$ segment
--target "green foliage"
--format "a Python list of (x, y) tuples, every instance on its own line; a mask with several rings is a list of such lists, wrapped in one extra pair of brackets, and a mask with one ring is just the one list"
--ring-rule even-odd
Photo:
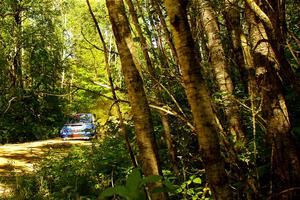
[[(60, 102), (57, 97), (50, 96), (40, 97), (33, 94), (32, 97), (30, 96), (16, 102), (11, 105), (9, 111), (2, 116), (3, 117), (0, 123), (0, 142), (4, 143), (11, 142), (18, 142), (32, 140), (44, 139), (54, 137), (56, 137), (60, 127), (63, 122), (63, 115), (61, 109), (63, 102)], [(22, 110), (22, 113), (17, 111)]]
[(196, 200), (200, 199), (204, 200), (208, 200), (212, 199), (212, 194), (204, 178), (203, 174), (195, 173), (191, 175), (186, 179), (182, 180), (178, 180), (178, 177), (174, 176), (171, 171), (167, 170), (163, 170), (164, 178), (164, 182), (163, 180), (164, 185), (169, 193), (170, 199), (180, 199), (189, 200), (187, 199)]
[[(63, 120), (63, 108), (66, 102), (57, 95), (62, 92), (59, 87), (60, 75), (64, 64), (62, 56), (63, 41), (60, 35), (60, 24), (59, 9), (55, 4), (55, 0), (40, 0), (34, 2), (25, 0), (23, 1), (5, 1), (1, 2), (1, 14), (9, 14), (0, 19), (0, 36), (1, 46), (0, 67), (1, 71), (0, 78), (0, 143), (28, 141), (29, 140), (43, 139), (56, 136)], [(22, 11), (20, 15), (22, 22), (17, 22), (15, 17), (19, 10)], [(22, 86), (16, 83), (16, 79), (21, 77)], [(17, 61), (19, 71), (15, 70)]]
[(176, 193), (176, 194), (180, 194), (182, 195), (184, 200), (187, 199), (197, 200), (198, 199), (204, 200), (208, 200), (212, 199), (210, 189), (206, 186), (202, 184), (202, 179), (199, 177), (194, 176), (196, 175), (191, 175), (187, 181), (185, 181), (177, 188)]
[[(93, 143), (92, 146), (88, 146), (72, 147), (68, 152), (62, 153), (62, 150), (56, 151), (49, 151), (48, 155), (43, 160), (36, 169), (35, 173), (24, 177), (20, 177), (17, 184), (19, 186), (15, 188), (13, 199), (67, 199), (88, 198), (92, 199), (98, 196), (103, 189), (110, 186), (112, 179), (115, 184), (122, 184), (126, 175), (126, 171), (130, 168), (130, 161), (125, 148), (125, 145), (122, 139), (113, 137), (109, 138), (109, 137), (100, 143)], [(131, 185), (129, 188), (133, 189)]]
[[(100, 196), (100, 199), (103, 199), (117, 195), (127, 200), (146, 200), (145, 186), (150, 183), (159, 182), (157, 181), (162, 181), (163, 177), (159, 176), (153, 176), (143, 177), (141, 173), (139, 168), (137, 168), (132, 170), (132, 172), (128, 176), (125, 185), (121, 186), (117, 186), (109, 188), (103, 191)], [(160, 192), (165, 191), (169, 192), (170, 199), (179, 199), (178, 197), (185, 200), (189, 199), (194, 200), (202, 199), (203, 200), (208, 200), (212, 199), (211, 192), (209, 188), (202, 183), (202, 179), (193, 175), (186, 181), (185, 181), (179, 185), (174, 185), (171, 180), (170, 177), (163, 180), (164, 188), (155, 188), (152, 192)], [(170, 175), (170, 171), (163, 172), (167, 175)]]
[(161, 177), (154, 177), (156, 176), (143, 178), (139, 168), (135, 168), (137, 169), (133, 169), (131, 173), (129, 174), (127, 178), (126, 183), (124, 186), (118, 186), (109, 188), (103, 191), (100, 196), (100, 199), (104, 199), (111, 196), (118, 195), (128, 200), (147, 200), (146, 196), (145, 189), (144, 190), (145, 183), (155, 182), (159, 180), (160, 180)]

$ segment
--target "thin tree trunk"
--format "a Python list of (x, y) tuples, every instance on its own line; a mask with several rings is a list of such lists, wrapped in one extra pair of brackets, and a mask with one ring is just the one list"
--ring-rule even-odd
[(13, 60), (13, 72), (15, 79), (15, 86), (17, 86), (19, 88), (23, 89), (23, 81), (22, 62), (22, 56), (21, 37), (22, 27), (21, 10), (20, 6), (18, 2), (16, 2), (13, 4), (14, 16), (14, 20), (15, 24), (13, 33), (15, 49)]
[(169, 116), (162, 112), (160, 112), (161, 117), (164, 130), (164, 137), (166, 141), (166, 145), (167, 145), (169, 159), (171, 163), (171, 166), (176, 175), (179, 175), (179, 169), (177, 161), (178, 160), (176, 154), (176, 152), (172, 137), (171, 132), (170, 125), (168, 117)]
[(166, 22), (161, 10), (158, 0), (151, 0), (151, 2), (157, 13), (159, 17), (162, 26), (163, 32), (164, 30), (164, 35), (172, 53), (172, 55), (174, 59), (176, 64), (178, 65), (178, 58), (175, 47), (172, 40), (170, 32), (168, 29)]
[(135, 10), (134, 6), (132, 2), (132, 0), (126, 0), (127, 6), (128, 4), (130, 14), (134, 24), (136, 31), (137, 29), (138, 36), (140, 40), (140, 44), (142, 51), (143, 54), (146, 61), (146, 66), (148, 66), (147, 68), (150, 73), (155, 73), (150, 71), (153, 70), (153, 69), (150, 57), (148, 53), (149, 47), (144, 36), (143, 37), (143, 33), (138, 21), (138, 17)]
[(232, 51), (227, 57), (231, 58), (231, 61), (232, 65), (238, 69), (240, 74), (240, 78), (242, 83), (245, 88), (247, 87), (247, 76), (245, 68), (245, 65), (242, 52), (241, 40), (241, 36), (242, 32), (240, 20), (240, 10), (238, 6), (238, 1), (236, 0), (225, 0), (224, 3), (225, 8), (223, 13), (225, 21), (225, 24), (229, 34), (230, 40), (230, 51)]
[[(150, 112), (150, 110), (144, 90), (142, 80), (137, 70), (130, 52), (127, 45), (127, 41), (131, 38), (128, 20), (126, 16), (124, 5), (122, 0), (107, 0), (106, 3), (108, 10), (119, 53), (121, 59), (122, 69), (125, 79), (131, 104), (131, 108), (133, 116), (140, 155), (140, 160), (143, 172), (145, 176), (157, 175), (161, 175), (161, 171), (158, 159), (157, 149), (153, 135), (153, 127)], [(166, 199), (166, 194), (162, 193), (151, 193), (151, 199), (156, 200), (161, 200)], [(163, 185), (159, 182), (148, 185), (150, 190), (161, 186)]]
[(205, 83), (200, 73), (200, 65), (197, 59), (197, 54), (195, 51), (194, 44), (187, 18), (186, 11), (186, 3), (178, 0), (166, 0), (165, 4), (172, 27), (172, 32), (181, 70), (183, 74), (183, 79), (188, 100), (191, 107), (198, 138), (200, 149), (209, 183), (214, 195), (215, 199), (233, 199), (231, 190), (228, 185), (228, 178), (225, 172), (224, 164), (224, 160), (220, 154), (220, 150), (218, 134), (218, 128), (215, 119), (216, 117), (213, 111), (208, 92), (205, 86)]

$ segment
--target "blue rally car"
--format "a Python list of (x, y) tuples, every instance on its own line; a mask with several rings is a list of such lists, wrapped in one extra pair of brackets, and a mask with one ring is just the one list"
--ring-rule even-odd
[(96, 137), (96, 127), (95, 118), (93, 114), (77, 114), (73, 116), (72, 116), (68, 123), (64, 124), (64, 125), (60, 131), (60, 137), (64, 139), (69, 139), (67, 138), (74, 139), (90, 139)]

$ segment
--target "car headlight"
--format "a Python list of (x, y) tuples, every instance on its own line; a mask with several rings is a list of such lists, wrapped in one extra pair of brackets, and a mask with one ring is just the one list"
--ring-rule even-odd
[(64, 134), (63, 135), (68, 133), (70, 131), (68, 129), (64, 128), (60, 131), (62, 133), (60, 134)]

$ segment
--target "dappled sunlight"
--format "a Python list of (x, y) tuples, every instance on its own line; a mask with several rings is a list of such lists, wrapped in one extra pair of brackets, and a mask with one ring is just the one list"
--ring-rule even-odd
[(20, 176), (25, 173), (31, 173), (34, 169), (34, 165), (38, 163), (42, 159), (42, 155), (48, 152), (53, 151), (63, 153), (75, 145), (90, 145), (91, 143), (90, 141), (78, 140), (67, 140), (65, 141), (61, 139), (54, 139), (50, 140), (40, 141), (17, 144), (6, 144), (0, 146), (0, 196), (8, 195), (14, 182), (17, 176)]

